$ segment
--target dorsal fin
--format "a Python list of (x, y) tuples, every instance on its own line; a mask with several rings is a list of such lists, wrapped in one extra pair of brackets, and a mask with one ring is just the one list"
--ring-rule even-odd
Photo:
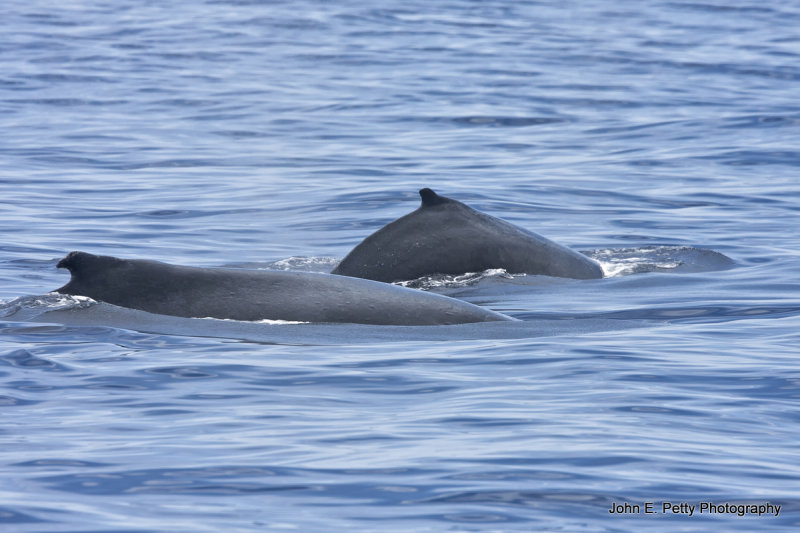
[(78, 275), (88, 268), (92, 271), (97, 268), (104, 269), (124, 262), (121, 259), (108, 256), (99, 256), (85, 252), (79, 251), (72, 251), (63, 258), (57, 264), (57, 268), (63, 268), (69, 270), (72, 275)]
[(422, 207), (427, 207), (439, 205), (445, 203), (452, 201), (448, 198), (439, 195), (430, 188), (424, 188), (419, 191), (422, 201)]
[(76, 270), (81, 259), (82, 258), (88, 255), (84, 252), (72, 251), (58, 262), (57, 268), (62, 268), (67, 269), (71, 272)]

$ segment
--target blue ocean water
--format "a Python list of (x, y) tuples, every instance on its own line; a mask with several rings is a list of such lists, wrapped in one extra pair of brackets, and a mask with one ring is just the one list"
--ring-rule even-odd
[[(800, 3), (755, 1), (365, 2), (179, 0), (174, 2), (6, 0), (0, 20), (0, 501), (0, 530), (13, 532), (356, 531), (783, 531), (800, 526), (800, 283)], [(478, 303), (520, 319), (519, 323), (429, 327), (241, 323), (160, 317), (47, 295), (68, 280), (54, 265), (70, 250), (187, 264), (329, 271), (361, 238), (417, 207), (423, 186), (596, 257), (607, 271), (604, 280), (573, 280), (491, 273), (459, 278), (416, 280), (410, 285)], [(781, 506), (779, 516), (699, 512), (701, 503)], [(663, 502), (696, 506), (692, 516), (664, 511)], [(614, 503), (640, 507), (638, 512), (609, 514)]]

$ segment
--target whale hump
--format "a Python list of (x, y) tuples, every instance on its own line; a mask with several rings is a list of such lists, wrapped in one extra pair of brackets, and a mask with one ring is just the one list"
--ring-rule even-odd
[(100, 256), (85, 252), (79, 251), (71, 251), (55, 265), (59, 268), (67, 269), (74, 277), (79, 275), (87, 269), (94, 267), (108, 267), (114, 264), (120, 264), (124, 262), (116, 257), (106, 256)]
[(78, 267), (78, 263), (80, 260), (81, 255), (85, 255), (85, 253), (76, 251), (70, 252), (57, 263), (57, 268), (61, 268), (66, 269), (72, 272)]
[(249, 321), (268, 320), (283, 320), (305, 322), (337, 322), (391, 325), (436, 325), (513, 320), (507, 316), (449, 297), (367, 280), (319, 273), (216, 268), (173, 265), (152, 260), (130, 259), (95, 255), (84, 252), (71, 252), (58, 263), (57, 267), (68, 269), (71, 275), (70, 282), (55, 291), (62, 294), (84, 296), (100, 302), (156, 314), (193, 318), (213, 318)]
[(444, 197), (437, 194), (436, 192), (429, 188), (422, 188), (419, 192), (422, 202), (420, 207), (428, 207), (454, 202), (454, 201), (449, 198)]
[(78, 251), (73, 251), (69, 253), (57, 263), (57, 268), (66, 269), (74, 276), (80, 273), (92, 263), (104, 259), (110, 259), (103, 256), (97, 256), (89, 253)]
[(502, 268), (509, 272), (583, 279), (603, 278), (603, 271), (600, 265), (588, 257), (537, 234), (476, 210), (459, 201), (439, 195), (430, 188), (424, 188), (418, 191), (423, 202), (418, 209), (388, 224), (367, 237), (348, 254), (331, 273), (340, 275), (358, 277), (386, 282), (409, 280), (436, 274), (453, 275)]

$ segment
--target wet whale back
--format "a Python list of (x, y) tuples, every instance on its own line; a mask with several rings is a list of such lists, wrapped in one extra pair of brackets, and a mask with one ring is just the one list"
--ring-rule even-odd
[(471, 208), (463, 203), (438, 195), (430, 189), (421, 189), (422, 204), (417, 210), (390, 223), (368, 237), (348, 254), (332, 273), (388, 282), (413, 279), (432, 274), (461, 274), (467, 272), (478, 272), (492, 268), (502, 268), (512, 273), (524, 273), (587, 279), (602, 277), (602, 270), (597, 263), (585, 256), (536, 234)]
[(198, 318), (208, 317), (252, 321), (268, 319), (309, 322), (340, 322), (393, 325), (434, 325), (509, 320), (506, 316), (456, 299), (362, 279), (316, 273), (185, 267), (147, 260), (134, 260), (94, 255), (82, 252), (72, 252), (58, 263), (59, 268), (67, 268), (71, 274), (71, 281), (56, 291), (63, 294), (80, 295), (115, 305), (165, 315)]

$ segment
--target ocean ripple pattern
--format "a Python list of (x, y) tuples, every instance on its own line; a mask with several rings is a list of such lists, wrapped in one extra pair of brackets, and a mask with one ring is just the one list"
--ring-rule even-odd
[[(0, 32), (0, 530), (17, 533), (347, 531), (371, 532), (660, 531), (788, 531), (800, 528), (800, 349), (800, 3), (711, 0), (411, 2), (192, 0), (165, 2), (4, 0)], [(421, 328), (246, 323), (147, 316), (48, 293), (68, 281), (56, 261), (72, 250), (190, 265), (330, 271), (363, 237), (417, 207), (425, 186), (600, 260), (605, 279), (569, 280), (496, 271), (408, 281), (410, 286), (468, 300), (520, 319), (508, 324)], [(780, 515), (665, 511), (662, 504), (781, 505)]]

